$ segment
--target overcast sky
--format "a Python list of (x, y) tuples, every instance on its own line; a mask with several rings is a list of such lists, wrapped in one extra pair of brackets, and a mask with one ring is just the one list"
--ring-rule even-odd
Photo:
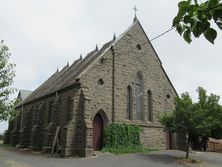
[[(177, 12), (177, 4), (179, 0), (160, 0), (156, 1), (138, 0), (114, 0), (110, 1), (106, 0), (47, 0), (0, 0), (0, 39), (5, 40), (6, 45), (9, 47), (12, 54), (10, 61), (16, 64), (16, 74), (14, 88), (21, 89), (34, 90), (51, 75), (56, 71), (57, 67), (62, 67), (78, 58), (81, 53), (85, 56), (89, 52), (95, 48), (97, 43), (100, 48), (104, 42), (111, 40), (114, 33), (118, 36), (132, 24), (134, 15), (133, 7), (136, 5), (138, 9), (137, 15), (139, 20), (148, 36), (151, 39), (171, 28), (173, 18)], [(162, 62), (164, 67), (175, 88), (179, 94), (188, 91), (193, 98), (197, 99), (196, 90), (198, 86), (202, 86), (210, 93), (214, 93), (222, 96), (222, 53), (222, 38), (221, 31), (218, 32), (218, 37), (213, 45), (203, 38), (195, 39), (189, 46), (174, 30), (159, 38), (151, 42)], [(7, 123), (1, 123), (0, 128), (0, 133), (7, 128)]]

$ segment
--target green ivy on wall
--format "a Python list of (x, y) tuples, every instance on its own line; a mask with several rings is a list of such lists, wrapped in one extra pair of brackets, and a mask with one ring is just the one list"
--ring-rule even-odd
[(103, 151), (106, 151), (116, 153), (122, 153), (135, 152), (139, 152), (143, 151), (143, 146), (141, 145), (140, 136), (141, 129), (139, 126), (135, 125), (126, 124), (116, 123), (111, 123), (110, 126), (105, 129), (104, 146)]

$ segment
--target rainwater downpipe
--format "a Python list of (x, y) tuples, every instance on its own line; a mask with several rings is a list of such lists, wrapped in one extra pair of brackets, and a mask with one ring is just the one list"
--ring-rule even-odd
[(115, 54), (114, 49), (112, 44), (111, 48), (112, 56), (112, 124), (115, 120), (115, 88), (114, 90), (115, 86)]

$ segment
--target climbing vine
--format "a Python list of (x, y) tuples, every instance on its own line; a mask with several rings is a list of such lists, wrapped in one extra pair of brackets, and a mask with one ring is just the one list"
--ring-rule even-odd
[(112, 123), (110, 126), (105, 129), (104, 145), (103, 151), (107, 151), (115, 153), (121, 153), (134, 152), (138, 152), (143, 151), (143, 148), (140, 141), (140, 135), (141, 129), (140, 127), (136, 125), (124, 124), (116, 123)]

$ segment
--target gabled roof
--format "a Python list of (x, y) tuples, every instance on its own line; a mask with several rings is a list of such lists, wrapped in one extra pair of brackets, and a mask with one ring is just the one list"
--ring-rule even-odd
[(29, 95), (33, 92), (29, 90), (25, 90), (21, 89), (21, 91), (20, 89), (17, 97), (17, 99), (20, 99), (22, 101), (29, 96)]
[[(60, 71), (55, 72), (52, 76), (41, 85), (24, 100), (20, 105), (29, 103), (38, 99), (57, 92), (59, 91), (75, 85), (76, 84), (76, 79), (78, 78), (84, 73), (92, 67), (94, 63), (102, 57), (110, 47), (114, 45), (129, 31), (137, 24), (139, 24), (143, 31), (144, 31), (141, 25), (138, 20), (134, 20), (134, 23), (124, 32), (119, 36), (116, 40), (114, 39), (104, 44), (102, 48), (98, 51), (97, 48), (89, 53), (87, 55), (83, 60), (81, 58), (74, 61), (72, 65), (70, 66), (66, 66)], [(174, 88), (168, 77), (163, 68), (160, 60), (154, 49), (147, 36), (146, 36), (149, 44), (150, 44), (158, 59), (160, 63), (160, 65), (166, 75), (167, 78), (171, 84), (173, 88)], [(145, 36), (147, 34), (144, 32)]]
[(103, 46), (100, 50), (96, 50), (96, 49), (87, 54), (87, 55), (82, 61), (81, 58), (74, 61), (72, 65), (70, 66), (66, 66), (60, 71), (55, 72), (52, 76), (41, 85), (24, 100), (22, 104), (24, 104), (28, 103), (45, 96), (56, 92), (58, 91), (74, 85), (76, 83), (76, 79), (83, 70), (93, 61), (109, 47), (113, 42), (113, 40), (111, 40), (103, 45)]

